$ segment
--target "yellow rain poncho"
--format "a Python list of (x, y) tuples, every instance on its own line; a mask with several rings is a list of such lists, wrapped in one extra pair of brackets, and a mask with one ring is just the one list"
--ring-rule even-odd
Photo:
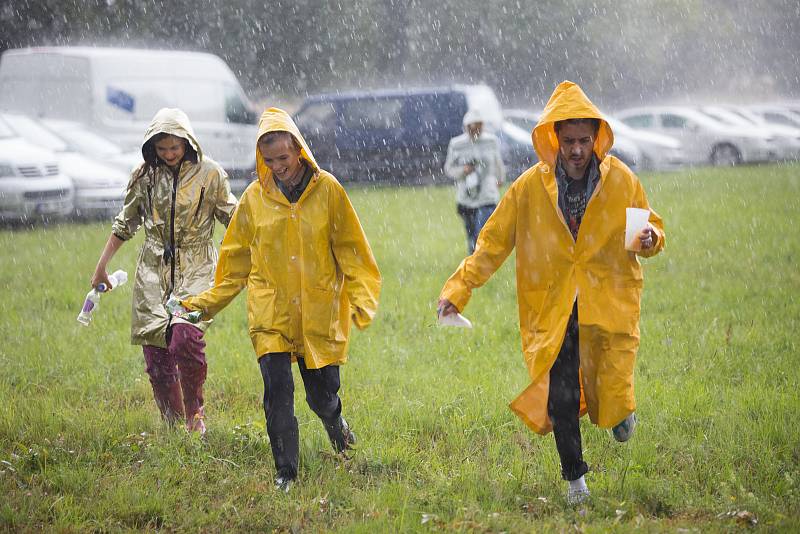
[[(440, 297), (449, 300), (460, 310), (464, 309), (474, 288), (482, 286), (516, 247), (517, 292), (522, 345), (531, 383), (509, 406), (533, 431), (544, 434), (552, 429), (547, 410), (550, 370), (562, 345), (573, 304), (577, 297), (582, 387), (581, 414), (588, 412), (593, 423), (605, 428), (614, 427), (635, 409), (633, 371), (639, 340), (639, 316), (643, 276), (637, 253), (624, 249), (626, 207), (650, 208), (645, 193), (637, 177), (618, 158), (606, 155), (613, 143), (613, 133), (599, 111), (576, 84), (564, 81), (556, 88), (532, 134), (533, 145), (541, 161), (522, 174), (509, 189), (480, 234), (474, 254), (466, 258), (446, 283)], [(558, 190), (555, 175), (558, 142), (553, 123), (567, 118), (600, 118), (601, 124), (593, 149), (600, 161), (600, 179), (587, 205), (576, 241), (572, 236), (557, 203)], [(651, 257), (664, 248), (665, 236), (661, 218), (652, 210), (649, 221), (659, 237), (653, 247), (638, 254)]]
[(301, 146), (301, 157), (313, 168), (314, 174), (298, 202), (290, 203), (279, 189), (260, 152), (256, 149), (258, 181), (252, 183), (243, 194), (223, 240), (213, 288), (183, 302), (188, 309), (203, 311), (205, 317), (213, 317), (246, 286), (249, 332), (257, 356), (275, 352), (287, 352), (304, 356), (306, 367), (313, 369), (346, 362), (351, 319), (360, 330), (368, 326), (376, 312), (381, 284), (380, 273), (358, 218), (341, 184), (329, 173), (320, 169), (298, 129), (288, 114), (278, 108), (269, 108), (261, 117), (257, 139), (269, 132), (282, 131), (291, 133)]
[[(142, 147), (157, 134), (164, 133), (186, 139), (197, 153), (198, 162), (182, 161), (177, 177), (164, 163), (142, 177), (138, 168), (133, 171), (126, 193), (123, 208), (113, 223), (112, 232), (123, 241), (131, 239), (142, 225), (145, 231), (145, 237), (139, 257), (133, 282), (132, 331), (131, 335), (133, 344), (166, 347), (166, 330), (170, 323), (182, 320), (170, 317), (164, 306), (171, 293), (180, 299), (199, 292), (212, 285), (217, 256), (212, 240), (215, 220), (227, 225), (237, 203), (231, 192), (226, 173), (216, 162), (204, 155), (197, 141), (188, 118), (182, 110), (165, 108), (157, 113), (146, 131)], [(195, 326), (205, 331), (209, 323), (202, 322)], [(165, 254), (165, 250), (174, 250), (174, 254)]]

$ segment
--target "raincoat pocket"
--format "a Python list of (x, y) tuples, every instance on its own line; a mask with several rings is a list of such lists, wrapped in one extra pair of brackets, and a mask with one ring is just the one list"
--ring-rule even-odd
[(522, 328), (533, 334), (537, 331), (537, 324), (546, 299), (548, 294), (548, 289), (536, 289), (534, 290), (524, 290), (520, 293), (521, 297), (519, 300), (519, 312)]
[(250, 332), (264, 332), (268, 331), (272, 328), (274, 319), (275, 301), (276, 297), (274, 288), (266, 287), (250, 287), (248, 290), (247, 309), (248, 315), (248, 323)]
[(597, 322), (609, 332), (626, 334), (638, 336), (638, 326), (640, 311), (640, 304), (643, 282), (641, 278), (627, 277), (610, 277), (603, 280), (602, 293), (603, 306)]
[(306, 334), (327, 339), (333, 338), (334, 319), (338, 314), (338, 303), (335, 292), (318, 288), (310, 288), (307, 294), (307, 301), (303, 303), (303, 329)]

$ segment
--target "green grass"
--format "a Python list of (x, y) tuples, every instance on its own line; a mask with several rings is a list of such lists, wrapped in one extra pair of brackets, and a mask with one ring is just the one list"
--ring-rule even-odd
[[(164, 427), (158, 417), (139, 348), (129, 345), (130, 286), (104, 297), (90, 329), (75, 322), (92, 270), (110, 229), (107, 224), (66, 224), (28, 230), (0, 230), (2, 297), (0, 313), (0, 528), (9, 530), (322, 531), (382, 532), (443, 530), (488, 531), (731, 530), (739, 525), (728, 513), (750, 511), (768, 530), (800, 529), (800, 359), (796, 335), (800, 330), (800, 239), (796, 230), (800, 201), (800, 166), (770, 166), (643, 176), (651, 203), (667, 222), (667, 250), (645, 264), (646, 280), (636, 381), (640, 425), (632, 442), (622, 445), (584, 421), (584, 443), (593, 502), (581, 512), (566, 507), (553, 438), (535, 436), (508, 410), (507, 403), (526, 386), (527, 374), (520, 351), (512, 260), (476, 295), (465, 312), (477, 326), (469, 332), (434, 327), (435, 300), (443, 283), (461, 260), (465, 244), (450, 188), (354, 190), (351, 194), (385, 277), (380, 309), (372, 328), (353, 335), (349, 364), (342, 370), (344, 412), (361, 440), (357, 453), (348, 463), (331, 456), (322, 426), (306, 406), (298, 378), (296, 403), (301, 429), (301, 480), (288, 497), (272, 490), (273, 466), (261, 408), (262, 384), (246, 328), (243, 296), (221, 314), (207, 336), (210, 369), (206, 389), (208, 432), (206, 441)], [(110, 267), (133, 271), (141, 235), (121, 250)]]

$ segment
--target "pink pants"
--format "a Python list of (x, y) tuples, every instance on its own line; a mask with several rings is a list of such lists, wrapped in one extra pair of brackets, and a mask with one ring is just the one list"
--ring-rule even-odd
[(143, 350), (146, 367), (157, 401), (162, 392), (168, 391), (179, 380), (181, 385), (185, 415), (188, 421), (203, 407), (203, 386), (207, 373), (207, 364), (204, 350), (206, 345), (203, 339), (203, 332), (195, 326), (183, 323), (178, 323), (171, 326), (167, 334), (168, 348), (147, 345), (143, 346)]

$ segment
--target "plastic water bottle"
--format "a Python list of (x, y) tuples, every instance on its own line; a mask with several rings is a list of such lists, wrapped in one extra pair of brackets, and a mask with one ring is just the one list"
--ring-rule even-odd
[(165, 307), (170, 315), (183, 319), (193, 324), (200, 322), (202, 315), (202, 311), (189, 311), (181, 305), (180, 300), (173, 295), (171, 295), (166, 303)]
[[(94, 288), (87, 293), (82, 309), (76, 320), (84, 326), (89, 326), (94, 310), (98, 307), (101, 294), (110, 290), (105, 283), (100, 283), (97, 288)], [(122, 270), (118, 270), (107, 276), (112, 285), (111, 290), (127, 282), (128, 276), (126, 272)]]

